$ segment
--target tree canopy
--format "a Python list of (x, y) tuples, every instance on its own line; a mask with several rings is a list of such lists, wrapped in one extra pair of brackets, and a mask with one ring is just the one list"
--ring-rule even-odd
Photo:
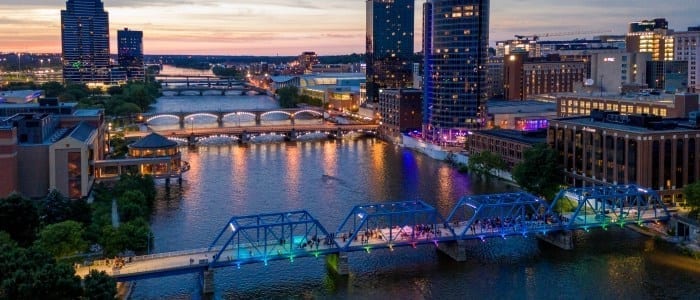
[(36, 233), (40, 225), (39, 216), (35, 207), (31, 201), (15, 194), (0, 200), (0, 231), (4, 231), (8, 233), (10, 237), (23, 246), (31, 245), (36, 237)]
[(685, 187), (683, 191), (686, 198), (686, 202), (688, 206), (690, 206), (693, 215), (697, 216), (700, 209), (700, 181), (696, 181), (695, 183), (689, 184)]
[(479, 175), (493, 176), (493, 170), (505, 170), (507, 166), (506, 162), (503, 159), (499, 154), (488, 151), (481, 151), (483, 152), (473, 154), (469, 156), (469, 160), (467, 165), (467, 169), (472, 172)]
[(6, 235), (0, 234), (0, 279), (0, 299), (76, 299), (83, 295), (79, 277), (75, 276), (75, 271), (70, 265), (58, 263), (47, 253), (35, 248), (25, 249), (20, 247)]
[(99, 272), (96, 270), (91, 270), (89, 274), (84, 278), (84, 292), (85, 296), (84, 299), (97, 300), (113, 300), (117, 293), (116, 284), (115, 280), (103, 271)]
[(39, 233), (39, 237), (35, 243), (35, 246), (56, 258), (61, 258), (81, 253), (86, 250), (88, 245), (86, 241), (83, 239), (84, 231), (83, 225), (74, 221), (65, 221), (59, 223), (48, 225)]
[(563, 182), (563, 170), (558, 163), (557, 153), (545, 144), (539, 144), (523, 152), (523, 161), (515, 166), (512, 173), (514, 179), (522, 188), (531, 193), (545, 198), (551, 200), (559, 190)]
[(276, 92), (279, 97), (279, 103), (281, 107), (286, 108), (292, 108), (297, 107), (297, 104), (304, 103), (315, 106), (322, 106), (322, 100), (306, 95), (300, 95), (299, 89), (295, 86), (288, 86), (276, 90)]

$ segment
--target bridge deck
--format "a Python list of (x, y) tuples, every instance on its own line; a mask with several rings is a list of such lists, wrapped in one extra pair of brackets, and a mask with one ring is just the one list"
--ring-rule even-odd
[[(426, 224), (419, 228), (409, 227), (379, 228), (358, 232), (355, 239), (348, 241), (349, 233), (335, 233), (330, 239), (334, 242), (329, 243), (327, 237), (320, 236), (313, 242), (301, 237), (290, 243), (283, 243), (267, 241), (260, 241), (258, 245), (242, 244), (237, 247), (224, 250), (216, 264), (209, 265), (220, 249), (216, 248), (209, 250), (205, 248), (134, 257), (119, 268), (107, 264), (107, 260), (96, 261), (90, 266), (80, 266), (76, 268), (77, 275), (83, 277), (93, 269), (106, 272), (117, 280), (122, 281), (200, 271), (210, 267), (222, 267), (281, 260), (291, 260), (303, 257), (317, 257), (331, 253), (359, 251), (369, 251), (373, 249), (391, 249), (398, 247), (421, 245), (460, 240), (498, 238), (505, 238), (509, 236), (524, 236), (558, 230), (566, 230), (604, 228), (615, 225), (635, 224), (639, 223), (636, 214), (627, 220), (617, 219), (612, 214), (602, 217), (591, 214), (576, 217), (574, 221), (575, 226), (568, 229), (565, 225), (572, 213), (562, 215), (561, 220), (537, 220), (502, 222), (495, 226), (492, 220), (481, 220), (468, 228), (469, 222), (464, 221), (450, 224)], [(661, 210), (644, 212), (640, 219), (644, 222), (658, 221)], [(256, 255), (263, 246), (266, 251), (262, 254)], [(459, 236), (463, 231), (465, 235)]]
[[(124, 281), (194, 272), (215, 268), (281, 260), (293, 261), (297, 258), (323, 255), (342, 252), (363, 251), (370, 253), (372, 249), (387, 249), (392, 250), (396, 247), (413, 246), (461, 240), (482, 240), (512, 236), (525, 236), (567, 230), (586, 230), (645, 223), (669, 219), (669, 213), (657, 193), (631, 185), (567, 189), (562, 191), (550, 204), (527, 193), (518, 193), (464, 196), (455, 206), (447, 219), (442, 218), (435, 208), (421, 201), (410, 201), (361, 205), (355, 206), (335, 232), (329, 232), (306, 210), (232, 217), (221, 229), (218, 235), (208, 248), (157, 254), (132, 258), (124, 265), (116, 269), (102, 260), (91, 266), (77, 266), (77, 273), (83, 277), (90, 269), (103, 270), (120, 281)], [(576, 208), (571, 212), (559, 213), (556, 209), (560, 200), (578, 202)]]

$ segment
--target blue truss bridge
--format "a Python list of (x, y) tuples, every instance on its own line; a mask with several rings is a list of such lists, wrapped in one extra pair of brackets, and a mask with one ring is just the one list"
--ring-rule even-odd
[(303, 210), (232, 217), (222, 225), (211, 244), (203, 248), (133, 257), (120, 268), (113, 267), (106, 260), (98, 261), (89, 266), (78, 266), (77, 271), (81, 276), (93, 269), (104, 270), (118, 281), (127, 281), (197, 272), (201, 274), (204, 293), (213, 291), (213, 269), (258, 263), (265, 264), (280, 260), (291, 261), (306, 257), (325, 257), (331, 268), (340, 274), (348, 274), (347, 252), (359, 251), (371, 252), (377, 249), (394, 249), (400, 247), (416, 247), (429, 244), (460, 262), (467, 259), (464, 241), (471, 240), (505, 239), (512, 236), (535, 236), (565, 249), (573, 249), (572, 231), (578, 230), (607, 229), (613, 226), (638, 225), (642, 227), (645, 223), (667, 221), (671, 216), (656, 192), (632, 185), (562, 189), (551, 204), (528, 193), (516, 193), (464, 196), (459, 200), (446, 218), (440, 215), (434, 207), (421, 201), (411, 201), (360, 205), (353, 207), (336, 230), (330, 231), (308, 212)]

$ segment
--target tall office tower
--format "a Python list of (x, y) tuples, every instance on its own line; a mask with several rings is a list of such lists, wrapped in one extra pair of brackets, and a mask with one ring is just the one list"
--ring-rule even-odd
[(366, 5), (367, 12), (366, 17), (366, 62), (367, 68), (366, 75), (367, 101), (378, 102), (379, 90), (383, 88), (403, 88), (412, 86), (412, 65), (411, 61), (414, 51), (414, 0), (367, 0)]
[(62, 40), (63, 75), (64, 82), (79, 83), (104, 83), (108, 81), (110, 76), (110, 56), (108, 15), (101, 0), (67, 0), (66, 5), (66, 10), (61, 10)]
[(675, 59), (679, 61), (688, 61), (688, 79), (687, 77), (688, 90), (692, 92), (700, 92), (700, 66), (697, 62), (700, 57), (700, 26), (695, 27), (689, 27), (687, 32), (678, 32), (674, 34), (675, 42)]
[(670, 61), (674, 60), (674, 44), (673, 31), (668, 29), (668, 22), (662, 18), (634, 22), (630, 23), (626, 39), (626, 47), (628, 51), (632, 53), (637, 52), (647, 53), (652, 53), (652, 60), (657, 61)]
[(125, 28), (124, 30), (120, 30), (117, 32), (118, 42), (118, 63), (120, 67), (126, 70), (128, 80), (136, 81), (140, 81), (144, 79), (144, 69), (143, 46), (143, 31), (135, 31)]
[(468, 130), (481, 128), (484, 124), (486, 92), (485, 86), (489, 23), (489, 0), (429, 0), (424, 7), (424, 42), (425, 63), (424, 120), (423, 133), (426, 138), (437, 143), (457, 145), (463, 142)]

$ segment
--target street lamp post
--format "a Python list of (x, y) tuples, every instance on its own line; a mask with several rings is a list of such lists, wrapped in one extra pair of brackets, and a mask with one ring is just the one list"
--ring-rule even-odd
[(192, 117), (190, 117), (191, 127), (191, 133), (193, 136), (194, 132), (194, 118)]

